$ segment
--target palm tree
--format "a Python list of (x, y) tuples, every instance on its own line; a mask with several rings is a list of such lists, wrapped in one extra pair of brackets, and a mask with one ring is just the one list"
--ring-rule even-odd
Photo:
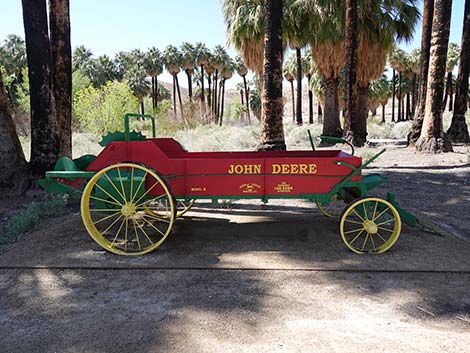
[(225, 49), (220, 45), (215, 46), (211, 60), (211, 64), (213, 65), (215, 69), (213, 86), (214, 90), (214, 94), (212, 102), (213, 102), (213, 110), (215, 118), (217, 124), (219, 117), (219, 105), (220, 101), (218, 99), (218, 92), (217, 90), (218, 86), (219, 74), (229, 60), (229, 57)]
[[(201, 73), (201, 106), (203, 110), (204, 113), (205, 111), (205, 98), (204, 79), (205, 75), (204, 74), (204, 70), (205, 66), (209, 63), (210, 52), (207, 48), (204, 43), (198, 42), (195, 47), (196, 55), (196, 65), (200, 67)], [(209, 107), (210, 105), (210, 96), (209, 98)]]
[(173, 77), (173, 108), (175, 116), (176, 114), (176, 92), (178, 93), (181, 115), (184, 116), (183, 107), (179, 85), (178, 78), (178, 73), (180, 72), (180, 68), (182, 63), (182, 57), (180, 51), (174, 46), (170, 45), (166, 47), (163, 55), (164, 57), (164, 65), (166, 69)]
[(371, 103), (373, 107), (380, 105), (382, 108), (382, 122), (385, 123), (385, 109), (388, 102), (391, 97), (391, 93), (390, 83), (385, 73), (381, 78), (372, 82), (370, 86), (370, 91), (369, 95)]
[(235, 64), (231, 58), (229, 58), (229, 59), (225, 64), (221, 71), (221, 80), (222, 86), (221, 84), (222, 90), (221, 97), (221, 109), (220, 114), (219, 125), (222, 126), (223, 117), (224, 115), (225, 93), (225, 85), (226, 81), (230, 79), (233, 75), (233, 73), (235, 69)]
[(72, 61), (74, 68), (73, 67), (74, 70), (79, 69), (83, 69), (89, 62), (93, 55), (92, 51), (91, 50), (86, 48), (83, 44), (74, 48), (72, 56)]
[(390, 53), (389, 60), (390, 65), (394, 70), (398, 72), (398, 93), (396, 93), (398, 97), (398, 112), (397, 121), (401, 121), (405, 119), (402, 114), (403, 93), (402, 95), (403, 72), (405, 72), (407, 67), (407, 53), (403, 50), (397, 47)]
[(0, 66), (4, 67), (8, 75), (12, 76), (13, 79), (11, 83), (11, 87), (6, 87), (10, 96), (14, 96), (16, 89), (12, 86), (17, 86), (23, 82), (23, 77), (22, 72), (23, 68), (27, 66), (26, 49), (24, 40), (20, 37), (14, 34), (9, 34), (4, 41), (3, 44), (0, 48)]
[(451, 125), (447, 132), (452, 141), (460, 143), (469, 143), (470, 139), (467, 125), (465, 119), (465, 114), (467, 110), (468, 91), (470, 67), (470, 0), (465, 0), (464, 21), (462, 36), (459, 70), (457, 79), (455, 97), (453, 117)]
[(308, 88), (309, 108), (309, 124), (313, 124), (313, 93), (311, 87), (311, 80), (315, 70), (310, 50), (309, 50), (305, 53), (302, 65), (303, 67), (303, 71), (308, 81)]
[(208, 81), (208, 92), (207, 96), (208, 106), (211, 113), (213, 112), (212, 107), (213, 100), (212, 97), (212, 88), (211, 86), (212, 82), (212, 78), (215, 72), (215, 67), (211, 64), (212, 59), (212, 55), (211, 55), (208, 62), (205, 66), (207, 79)]
[(346, 0), (346, 31), (345, 54), (345, 68), (346, 88), (345, 97), (346, 103), (344, 125), (344, 137), (352, 143), (352, 144), (361, 146), (364, 143), (361, 139), (357, 118), (357, 73), (358, 35), (358, 6), (356, 0)]
[(188, 82), (188, 94), (190, 105), (190, 109), (192, 109), (192, 98), (193, 94), (192, 85), (192, 76), (194, 69), (196, 65), (196, 61), (198, 53), (193, 45), (187, 42), (186, 42), (181, 45), (182, 61), (182, 67), (185, 72), (187, 76)]
[(116, 73), (116, 79), (120, 81), (123, 79), (125, 73), (134, 65), (133, 60), (129, 52), (121, 51), (115, 55), (113, 62), (115, 67)]
[(415, 49), (410, 53), (408, 62), (409, 64), (409, 69), (412, 75), (411, 89), (412, 95), (411, 116), (414, 117), (416, 109), (417, 102), (418, 96), (417, 98), (418, 92), (418, 77), (420, 70), (420, 65), (421, 49)]
[(312, 13), (312, 6), (310, 1), (300, 0), (294, 1), (286, 1), (284, 8), (284, 29), (285, 37), (291, 49), (295, 50), (296, 60), (297, 99), (296, 104), (296, 119), (297, 125), (303, 125), (302, 112), (302, 80), (304, 73), (302, 63), (302, 54), (301, 49), (307, 45), (312, 35), (311, 31)]
[(59, 140), (57, 130), (52, 97), (52, 82), (50, 62), (50, 46), (47, 21), (46, 0), (22, 0), (24, 27), (28, 66), (28, 74), (30, 86), (31, 126), (31, 149), (30, 166), (34, 177), (42, 177), (47, 170), (53, 170), (59, 151)]
[(244, 63), (242, 58), (238, 55), (235, 60), (235, 65), (238, 75), (242, 77), (243, 79), (244, 92), (245, 94), (246, 112), (247, 116), (248, 124), (251, 125), (251, 121), (249, 105), (249, 94), (247, 84), (246, 76), (248, 73), (248, 69)]
[(425, 112), (427, 88), (430, 54), (432, 27), (434, 8), (434, 0), (423, 0), (423, 9), (421, 51), (420, 60), (419, 83), (417, 105), (414, 118), (413, 123), (407, 138), (409, 146), (414, 146), (421, 134), (422, 126)]
[(0, 175), (0, 190), (3, 196), (15, 195), (22, 194), (28, 186), (29, 182), (29, 172), (28, 167), (16, 130), (15, 125), (10, 110), (7, 93), (4, 88), (2, 70), (0, 70), (0, 138), (2, 142), (0, 145), (0, 162), (2, 166), (2, 172)]
[(158, 76), (162, 73), (163, 69), (163, 58), (161, 52), (157, 48), (153, 47), (146, 52), (144, 60), (144, 67), (147, 73), (147, 75), (151, 77), (151, 84), (152, 106), (154, 112), (158, 105), (157, 93), (158, 91)]
[(296, 110), (294, 84), (294, 80), (296, 76), (296, 57), (295, 55), (291, 55), (287, 60), (284, 65), (283, 71), (284, 77), (290, 84), (291, 88), (292, 106), (292, 116), (294, 123), (296, 120)]
[(453, 74), (452, 74), (455, 67), (458, 64), (460, 55), (460, 50), (459, 46), (455, 43), (450, 43), (448, 48), (446, 68), (447, 75), (446, 86), (444, 97), (443, 106), (444, 111), (447, 105), (447, 101), (449, 98), (449, 111), (452, 111), (453, 107)]
[(233, 45), (243, 58), (245, 65), (256, 73), (261, 76), (263, 72), (264, 52), (265, 20), (265, 1), (228, 0), (223, 0), (223, 12), (226, 25), (227, 41), (229, 45)]
[(55, 99), (55, 105), (57, 125), (59, 141), (59, 157), (66, 156), (72, 158), (72, 133), (71, 129), (72, 125), (72, 56), (70, 32), (69, 0), (49, 0), (50, 46), (51, 44), (52, 70), (52, 76), (53, 80), (52, 89), (53, 95)]
[(285, 150), (286, 148), (284, 137), (283, 124), (283, 105), (282, 82), (283, 55), (282, 30), (283, 7), (282, 0), (266, 0), (265, 5), (265, 30), (264, 41), (265, 45), (264, 56), (264, 78), (262, 108), (262, 123), (261, 138), (259, 150)]
[(446, 69), (446, 61), (450, 28), (450, 24), (452, 4), (452, 0), (436, 0), (434, 4), (434, 11), (432, 28), (431, 51), (427, 92), (425, 113), (421, 135), (416, 144), (417, 150), (435, 153), (452, 151), (452, 146), (448, 137), (444, 135), (442, 124), (442, 99), (444, 91), (444, 84), (443, 80)]
[(141, 111), (141, 114), (145, 114), (145, 111), (143, 99), (145, 96), (149, 94), (151, 86), (150, 85), (146, 78), (147, 74), (143, 67), (139, 66), (140, 65), (135, 65), (128, 70), (124, 76), (124, 78), (137, 99), (139, 103)]

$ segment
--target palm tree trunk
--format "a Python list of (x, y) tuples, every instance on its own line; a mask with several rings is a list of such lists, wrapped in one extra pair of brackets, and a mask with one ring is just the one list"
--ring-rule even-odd
[(367, 140), (367, 123), (369, 112), (368, 98), (369, 94), (369, 84), (359, 84), (357, 90), (357, 117), (356, 115), (357, 122), (355, 128), (355, 136), (356, 140), (354, 146), (360, 147), (364, 145)]
[(282, 29), (283, 7), (283, 0), (266, 0), (265, 5), (265, 36), (264, 41), (265, 45), (264, 58), (264, 69), (262, 103), (262, 119), (261, 142), (258, 150), (286, 150), (283, 126), (283, 97), (282, 88), (283, 47), (282, 43), (283, 33)]
[(174, 73), (173, 75), (173, 109), (175, 117), (176, 117), (177, 112), (176, 111), (176, 77), (175, 79), (176, 75)]
[(443, 119), (442, 114), (442, 99), (444, 91), (444, 78), (446, 66), (447, 55), (451, 16), (452, 0), (436, 0), (434, 5), (434, 15), (432, 27), (431, 51), (428, 78), (428, 86), (426, 100), (426, 106), (421, 135), (416, 144), (417, 150), (435, 153), (452, 151), (452, 146), (448, 137), (444, 135), (442, 124)]
[(218, 93), (217, 104), (216, 111), (216, 115), (217, 123), (218, 123), (220, 118), (221, 104), (221, 100), (222, 86), (223, 82), (222, 77), (219, 82)]
[(319, 124), (322, 124), (323, 122), (323, 113), (321, 105), (319, 100), (317, 100), (317, 119)]
[(205, 113), (205, 97), (204, 80), (204, 65), (202, 65), (200, 66), (201, 72), (201, 106), (204, 113)]
[(384, 103), (382, 106), (382, 123), (385, 123), (386, 122), (385, 117), (386, 106)]
[(303, 124), (302, 111), (302, 80), (303, 76), (302, 69), (302, 62), (301, 49), (296, 47), (297, 72), (297, 91), (296, 112), (296, 122), (299, 127)]
[(293, 81), (294, 80), (290, 81), (291, 89), (292, 103), (293, 117), (292, 115), (293, 121), (294, 123), (296, 118), (296, 113), (295, 96), (294, 85)]
[(311, 82), (312, 75), (310, 74), (307, 75), (308, 83), (308, 88), (309, 106), (309, 124), (313, 124), (313, 93), (310, 86)]
[(59, 153), (59, 140), (55, 115), (55, 108), (53, 104), (52, 87), (52, 81), (50, 63), (51, 58), (50, 51), (50, 45), (48, 33), (46, 4), (46, 0), (22, 0), (28, 67), (28, 71), (30, 87), (31, 122), (31, 153), (30, 166), (34, 177), (42, 177), (47, 170), (53, 170), (56, 161)]
[(423, 9), (423, 16), (421, 49), (419, 83), (417, 106), (412, 126), (407, 138), (409, 146), (414, 146), (419, 138), (421, 133), (425, 110), (429, 67), (432, 27), (434, 12), (434, 0), (424, 0)]
[(216, 121), (217, 121), (218, 117), (217, 112), (217, 106), (218, 108), (217, 101), (217, 97), (218, 91), (217, 93), (218, 75), (218, 69), (216, 69), (215, 72), (214, 76), (213, 89), (213, 110)]
[(442, 107), (443, 111), (445, 111), (447, 104), (448, 98), (450, 94), (452, 83), (452, 72), (448, 72), (447, 75), (445, 90)]
[(240, 89), (239, 94), (240, 92), (241, 105), (244, 106), (245, 106), (244, 96), (244, 92), (243, 89)]
[(451, 140), (458, 143), (470, 143), (470, 139), (468, 129), (465, 118), (465, 114), (467, 110), (468, 91), (469, 87), (470, 61), (470, 0), (465, 0), (464, 20), (459, 68), (456, 86), (453, 114), (451, 125), (447, 132)]
[(155, 100), (155, 110), (159, 109), (158, 108), (158, 76), (155, 76), (154, 83), (155, 81), (155, 94), (154, 98)]
[(17, 133), (14, 122), (11, 116), (7, 93), (4, 87), (1, 69), (0, 72), (0, 139), (3, 143), (0, 143), (0, 164), (2, 167), (2, 173), (0, 173), (0, 186), (1, 198), (5, 198), (14, 195), (22, 194), (29, 187), (29, 171)]
[(190, 108), (192, 105), (193, 92), (192, 87), (192, 76), (190, 70), (185, 70), (187, 76), (188, 84), (188, 98), (189, 96)]
[(362, 138), (359, 129), (359, 120), (360, 118), (358, 108), (357, 75), (356, 71), (357, 69), (357, 0), (346, 0), (346, 36), (345, 49), (346, 53), (345, 72), (346, 81), (345, 102), (344, 137), (356, 146), (362, 146), (366, 142)]
[(212, 96), (211, 87), (211, 75), (208, 75), (208, 93), (207, 97), (208, 103), (209, 111), (212, 112), (211, 100)]
[(399, 76), (398, 95), (398, 114), (397, 121), (399, 122), (403, 120), (402, 107), (402, 98), (403, 100), (402, 93), (402, 73), (403, 72), (399, 71)]
[(406, 98), (406, 107), (405, 120), (409, 120), (410, 114), (410, 107), (411, 103), (410, 102), (410, 93), (407, 93)]
[(224, 78), (221, 82), (221, 87), (222, 91), (221, 98), (221, 109), (219, 123), (221, 127), (222, 125), (224, 113), (225, 89), (225, 80)]
[(246, 105), (248, 121), (248, 124), (251, 125), (250, 107), (249, 104), (249, 93), (247, 85), (246, 75), (244, 76), (243, 77), (244, 89), (245, 91)]
[(178, 78), (176, 74), (175, 76), (175, 80), (178, 96), (179, 103), (180, 107), (181, 115), (184, 119), (184, 113), (182, 100), (180, 88)]
[(335, 77), (325, 79), (325, 98), (323, 120), (323, 130), (322, 135), (329, 136), (337, 137), (341, 137), (343, 134), (341, 127), (339, 112), (338, 107), (338, 96), (339, 78)]
[(449, 105), (448, 109), (450, 113), (451, 112), (453, 111), (453, 106), (454, 102), (453, 98), (454, 92), (453, 82), (451, 80), (451, 84), (449, 98)]
[(140, 101), (140, 106), (141, 114), (144, 115), (145, 113), (145, 109), (144, 104), (143, 97), (139, 99)]
[(396, 89), (396, 83), (395, 85), (396, 77), (396, 71), (397, 70), (393, 69), (392, 80), (392, 120), (390, 121), (395, 122), (395, 107)]
[(155, 101), (155, 78), (153, 75), (151, 78), (152, 89), (151, 87), (152, 91), (152, 108), (155, 113), (156, 108)]
[(72, 157), (72, 133), (71, 129), (72, 121), (72, 68), (70, 32), (69, 0), (49, 0), (50, 43), (52, 59), (53, 95), (55, 99), (56, 116), (59, 141), (59, 157), (63, 156)]
[(411, 112), (411, 118), (413, 119), (415, 114), (417, 101), (417, 75), (415, 72), (413, 75), (411, 86), (412, 84), (412, 93)]

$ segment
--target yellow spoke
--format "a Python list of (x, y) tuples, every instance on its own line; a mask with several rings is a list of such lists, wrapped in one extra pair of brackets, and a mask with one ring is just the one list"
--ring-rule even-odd
[[(142, 185), (145, 181), (146, 177), (148, 174), (148, 172), (146, 171), (140, 183), (139, 184), (137, 189), (136, 190), (134, 195), (131, 195), (131, 201), (129, 202), (134, 203), (134, 198), (138, 195), (138, 191), (139, 192)], [(136, 201), (135, 203), (137, 203)]]
[(113, 247), (121, 231), (126, 219), (123, 219), (123, 220), (113, 240), (111, 244), (111, 247)]
[(378, 215), (378, 216), (373, 219), (373, 221), (377, 220), (379, 218), (389, 210), (390, 210), (390, 207), (388, 207), (383, 211)]
[(124, 203), (126, 203), (126, 199), (125, 198), (118, 189), (106, 173), (104, 173), (105, 178), (108, 180), (108, 181), (113, 187), (119, 195), (123, 200)]
[(103, 188), (97, 183), (98, 184), (95, 184), (99, 189), (114, 201), (119, 204), (120, 204), (120, 202), (110, 194)]
[(167, 196), (166, 194), (166, 193), (159, 196), (153, 198), (149, 200), (147, 200), (141, 203), (136, 205), (136, 207), (143, 207), (145, 204), (150, 202), (150, 203), (160, 199)]
[(363, 207), (364, 213), (366, 220), (370, 219), (368, 217), (368, 213), (366, 209), (365, 202), (362, 203)]
[(365, 222), (366, 220), (361, 216), (357, 213), (355, 209), (353, 209), (352, 212), (363, 221)]
[(134, 167), (132, 167), (131, 176), (130, 185), (131, 183), (130, 188), (130, 197), (134, 196), (133, 195), (133, 188), (134, 172)]
[(345, 234), (351, 234), (359, 231), (364, 230), (364, 228), (360, 228), (358, 229), (353, 230), (345, 232), (343, 233)]
[(136, 225), (136, 221), (132, 218), (133, 225), (136, 237), (136, 240), (138, 244), (139, 250), (142, 250), (140, 243), (139, 237), (138, 234)]
[(116, 209), (90, 209), (90, 212), (116, 212)]
[(144, 221), (148, 224), (163, 236), (164, 236), (166, 235), (152, 224), (152, 223), (145, 219), (145, 217), (143, 217)]
[(388, 220), (381, 223), (377, 224), (377, 226), (385, 225), (391, 223), (395, 221), (394, 217), (393, 219)]
[(128, 223), (128, 219), (126, 216), (125, 221), (125, 238), (124, 247), (124, 251), (127, 252), (128, 233), (129, 224)]
[(373, 214), (372, 219), (375, 219), (375, 217), (377, 210), (378, 205), (378, 201), (376, 201)]
[(90, 198), (103, 202), (115, 205), (121, 207), (122, 205), (111, 201), (100, 198), (93, 196), (90, 195)]
[(346, 219), (345, 218), (345, 222), (356, 224), (361, 225), (363, 225), (363, 223), (361, 222), (354, 221)]
[(377, 232), (376, 234), (384, 243), (384, 245), (387, 241), (380, 235), (381, 234)]
[(135, 203), (137, 204), (152, 190), (159, 184), (160, 184), (158, 180), (157, 182), (156, 182), (138, 199)]
[(370, 233), (367, 233), (362, 247), (361, 250), (362, 251), (364, 251), (365, 247), (367, 243), (368, 238), (369, 238)]
[(376, 252), (376, 248), (374, 238), (373, 240), (374, 235), (372, 233), (370, 237), (372, 244), (374, 252), (375, 250)]
[(126, 197), (125, 189), (123, 183), (122, 176), (120, 170), (120, 168), (118, 167), (116, 168), (119, 176), (119, 179), (122, 190), (123, 195), (125, 200), (127, 200), (127, 195)]
[(151, 239), (150, 239), (148, 235), (145, 231), (143, 227), (144, 226), (138, 225), (139, 229), (143, 232), (144, 235), (150, 243), (152, 245), (154, 244)]
[(386, 231), (393, 233), (395, 231), (393, 229), (389, 229), (381, 227), (378, 227), (378, 229)]
[(96, 225), (104, 221), (116, 216), (116, 215), (122, 213), (119, 211), (117, 212), (116, 212), (108, 216), (104, 217), (99, 220), (95, 222), (92, 223), (95, 225)]
[(123, 215), (120, 215), (117, 219), (102, 232), (100, 233), (104, 236), (106, 232), (112, 228)]
[(362, 229), (361, 232), (359, 232), (356, 236), (350, 243), (350, 245), (354, 245), (353, 244), (359, 237), (364, 231), (364, 229)]

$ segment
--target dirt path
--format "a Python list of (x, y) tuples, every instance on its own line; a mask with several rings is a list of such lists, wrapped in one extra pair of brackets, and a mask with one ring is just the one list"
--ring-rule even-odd
[[(368, 172), (380, 172), (390, 177), (389, 183), (377, 191), (382, 195), (392, 189), (404, 207), (434, 222), (449, 235), (438, 238), (406, 227), (394, 249), (382, 256), (358, 256), (348, 252), (338, 237), (336, 221), (324, 218), (309, 202), (273, 202), (266, 206), (253, 202), (236, 203), (231, 210), (214, 210), (209, 203), (199, 203), (185, 219), (178, 221), (170, 238), (155, 252), (147, 256), (129, 259), (110, 254), (100, 249), (86, 234), (78, 214), (48, 221), (47, 226), (29, 235), (9, 248), (0, 258), (0, 351), (7, 352), (371, 352), (468, 352), (470, 323), (470, 205), (470, 168), (465, 148), (459, 153), (425, 159), (407, 150), (392, 150)], [(373, 153), (366, 149), (359, 153)]]

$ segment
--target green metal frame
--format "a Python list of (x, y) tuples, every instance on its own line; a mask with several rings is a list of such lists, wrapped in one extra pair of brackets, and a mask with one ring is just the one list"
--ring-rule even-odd
[(124, 118), (124, 124), (125, 132), (124, 130), (125, 137), (125, 141), (128, 142), (130, 141), (130, 119), (133, 118), (151, 119), (152, 125), (152, 134), (153, 138), (156, 138), (156, 124), (155, 119), (154, 117), (150, 115), (134, 114), (126, 114)]

